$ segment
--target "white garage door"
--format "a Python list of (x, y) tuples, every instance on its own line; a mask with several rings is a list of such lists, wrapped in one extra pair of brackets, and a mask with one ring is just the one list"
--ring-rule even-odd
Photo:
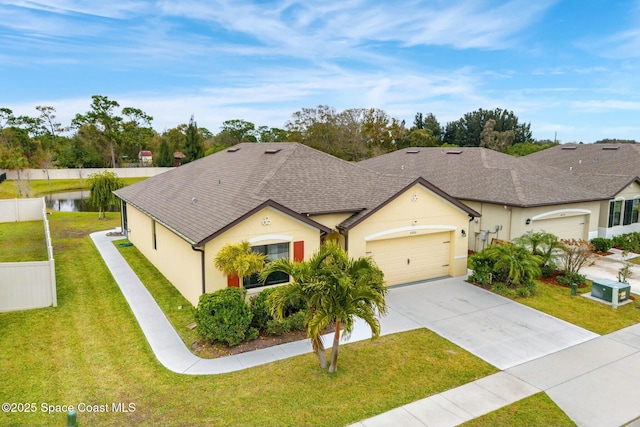
[(367, 254), (375, 260), (380, 269), (384, 272), (387, 285), (393, 285), (406, 283), (449, 275), (450, 243), (450, 232), (372, 241), (367, 243)]
[(560, 239), (587, 239), (588, 224), (587, 215), (576, 215), (567, 217), (539, 220), (533, 222), (533, 226), (534, 231), (544, 231), (556, 235)]

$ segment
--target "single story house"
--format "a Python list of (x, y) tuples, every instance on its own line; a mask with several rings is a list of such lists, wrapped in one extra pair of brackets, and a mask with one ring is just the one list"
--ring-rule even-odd
[[(480, 213), (452, 196), (424, 177), (389, 175), (345, 161), (297, 143), (243, 143), (114, 192), (121, 199), (122, 225), (129, 239), (174, 285), (195, 306), (201, 294), (240, 284), (238, 277), (225, 277), (214, 265), (214, 257), (224, 245), (248, 241), (255, 250), (266, 254), (270, 260), (284, 257), (294, 260), (306, 260), (328, 239), (339, 241), (351, 257), (371, 256), (383, 271), (388, 286), (443, 276), (466, 275), (468, 237)], [(288, 276), (272, 275), (264, 284), (251, 277), (244, 278), (243, 286), (253, 293), (257, 288), (289, 282)]]
[(421, 177), (481, 214), (480, 218), (475, 217), (470, 227), (469, 250), (480, 251), (496, 239), (508, 241), (532, 230), (552, 233), (561, 238), (575, 238), (590, 239), (598, 236), (598, 225), (601, 221), (601, 204), (610, 197), (595, 189), (584, 185), (571, 173), (524, 158), (518, 158), (482, 147), (445, 148), (441, 147), (419, 147), (400, 150), (362, 161), (357, 165), (380, 173), (411, 177)]
[(554, 167), (571, 176), (585, 187), (594, 189), (604, 197), (599, 206), (600, 214), (597, 226), (598, 236), (608, 238), (622, 234), (640, 231), (640, 224), (638, 214), (640, 203), (640, 146), (636, 144), (563, 144), (526, 156), (526, 159), (542, 165)]

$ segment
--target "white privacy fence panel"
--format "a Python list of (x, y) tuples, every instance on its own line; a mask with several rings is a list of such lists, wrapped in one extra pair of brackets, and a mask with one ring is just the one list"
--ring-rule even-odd
[(33, 199), (0, 200), (0, 222), (13, 222), (42, 220), (45, 231), (48, 261), (16, 262), (10, 262), (0, 263), (0, 312), (38, 308), (52, 306), (57, 307), (57, 296), (55, 270), (55, 264), (49, 226), (44, 198)]
[[(73, 179), (85, 179), (95, 173), (101, 173), (105, 171), (109, 171), (115, 173), (119, 178), (151, 177), (175, 168), (169, 167), (143, 167), (141, 168), (89, 168), (67, 169), (24, 169), (20, 171), (20, 177), (22, 180)], [(6, 171), (8, 180), (18, 180), (18, 173), (16, 170)]]

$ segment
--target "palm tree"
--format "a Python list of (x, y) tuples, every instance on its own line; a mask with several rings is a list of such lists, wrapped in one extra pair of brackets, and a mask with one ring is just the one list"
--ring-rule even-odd
[(495, 261), (495, 268), (507, 270), (509, 283), (516, 286), (526, 285), (530, 284), (534, 279), (541, 276), (540, 261), (538, 256), (532, 254), (529, 250), (522, 246), (507, 244), (495, 244), (486, 249), (486, 255)]
[(540, 256), (540, 265), (543, 266), (553, 260), (554, 256), (556, 256), (557, 249), (561, 249), (562, 244), (556, 235), (542, 231), (540, 232), (529, 231), (518, 238), (513, 239), (513, 242), (530, 250), (535, 255)]
[[(277, 287), (271, 294), (267, 300), (273, 317), (278, 320), (284, 318), (284, 308), (290, 305), (298, 305), (303, 301), (306, 308), (306, 322), (308, 326), (316, 311), (312, 305), (312, 300), (314, 289), (311, 284), (321, 279), (320, 271), (325, 260), (329, 255), (328, 247), (324, 246), (305, 262), (294, 262), (289, 259), (281, 258), (268, 263), (261, 272), (260, 276), (263, 281), (272, 273), (277, 272), (288, 274), (291, 280), (289, 284)], [(326, 361), (324, 345), (320, 331), (311, 331), (307, 326), (307, 336), (311, 340), (313, 351), (317, 355), (322, 370), (326, 369)]]
[(308, 261), (301, 263), (293, 263), (279, 260), (269, 264), (262, 274), (262, 278), (274, 271), (288, 272), (293, 279), (292, 283), (276, 289), (269, 299), (275, 315), (281, 315), (285, 303), (303, 300), (307, 302), (307, 334), (311, 340), (314, 349), (320, 360), (321, 367), (325, 369), (324, 350), (321, 339), (321, 332), (334, 322), (335, 330), (329, 372), (336, 372), (341, 329), (347, 337), (352, 331), (357, 318), (363, 319), (372, 330), (372, 340), (380, 335), (380, 326), (377, 316), (386, 314), (386, 306), (385, 297), (387, 292), (382, 271), (375, 264), (371, 258), (365, 257), (350, 259), (344, 250), (336, 243), (330, 242), (325, 245)]
[(215, 267), (228, 276), (238, 276), (241, 288), (245, 276), (260, 272), (264, 266), (267, 256), (263, 254), (252, 251), (249, 242), (243, 241), (237, 244), (227, 244), (221, 248), (214, 260)]

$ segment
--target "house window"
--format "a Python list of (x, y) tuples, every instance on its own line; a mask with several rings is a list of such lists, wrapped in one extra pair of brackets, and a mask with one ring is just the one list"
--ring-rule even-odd
[(627, 225), (638, 222), (638, 215), (639, 199), (629, 200), (625, 201), (624, 212), (623, 225)]
[(610, 201), (609, 216), (609, 220), (608, 227), (617, 226), (621, 224), (621, 218), (622, 206), (623, 200)]
[[(280, 243), (276, 244), (252, 246), (252, 251), (267, 255), (267, 262), (282, 258), (289, 259), (289, 243)], [(269, 275), (264, 282), (260, 282), (258, 273), (244, 278), (243, 279), (243, 286), (247, 289), (289, 282), (289, 275), (282, 273), (276, 272)]]

